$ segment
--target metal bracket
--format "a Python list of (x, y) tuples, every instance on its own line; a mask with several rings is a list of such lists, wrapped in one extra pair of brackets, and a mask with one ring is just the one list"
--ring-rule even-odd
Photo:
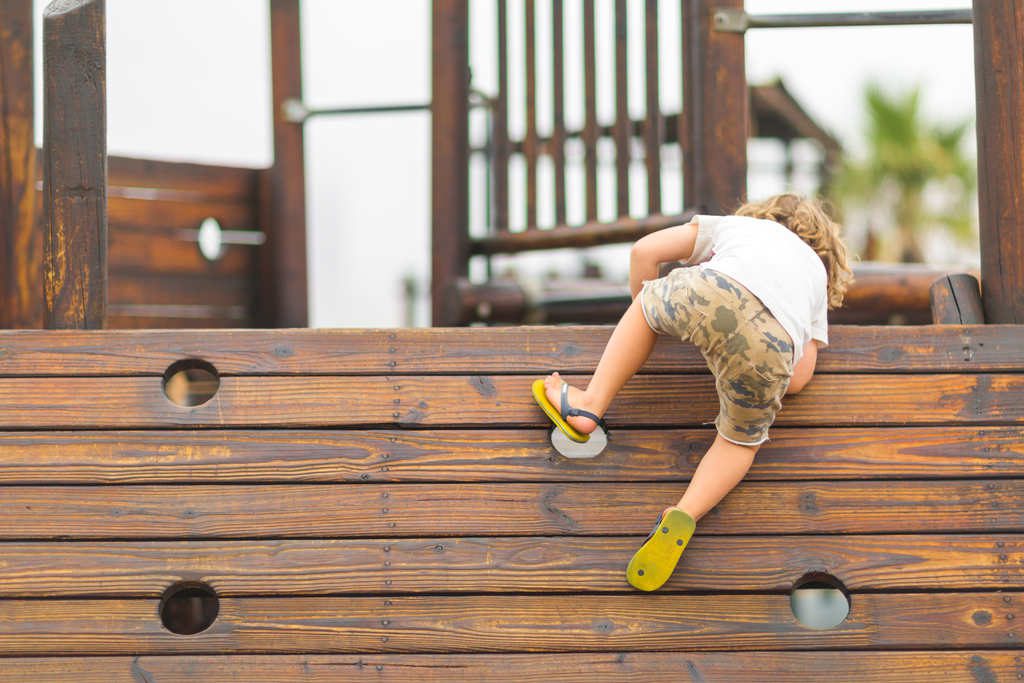
[(714, 30), (721, 32), (744, 34), (750, 26), (749, 16), (743, 9), (721, 9), (715, 11), (713, 17)]

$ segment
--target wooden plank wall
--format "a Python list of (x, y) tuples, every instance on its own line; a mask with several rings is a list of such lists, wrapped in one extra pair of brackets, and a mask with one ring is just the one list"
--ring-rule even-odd
[[(623, 568), (662, 508), (679, 497), (714, 434), (707, 424), (717, 410), (712, 380), (696, 350), (662, 339), (645, 370), (627, 385), (608, 416), (612, 429), (608, 450), (593, 460), (563, 459), (550, 446), (546, 420), (529, 396), (529, 382), (553, 368), (582, 381), (593, 370), (611, 329), (604, 327), (528, 327), (446, 330), (122, 331), (0, 332), (0, 647), (6, 657), (0, 679), (76, 681), (283, 680), (407, 680), (411, 665), (421, 680), (617, 680), (632, 674), (651, 680), (747, 681), (753, 669), (767, 680), (1007, 681), (1024, 672), (1018, 612), (1024, 572), (1024, 329), (1017, 325), (833, 328), (815, 378), (801, 394), (786, 398), (776, 426), (744, 482), (701, 522), (673, 579), (655, 594), (640, 594), (626, 585)], [(850, 614), (841, 625), (822, 630), (801, 626), (790, 611), (790, 589), (808, 573), (831, 575), (850, 593)], [(158, 611), (166, 588), (181, 581), (206, 583), (219, 597), (219, 613), (209, 630), (177, 636), (162, 627)], [(204, 406), (180, 407), (166, 400), (161, 387), (169, 365), (198, 357), (217, 368), (220, 389)]]
[(107, 327), (112, 329), (253, 327), (254, 323), (259, 244), (226, 244), (218, 260), (211, 261), (204, 257), (197, 244), (197, 232), (205, 218), (215, 218), (223, 229), (261, 233), (260, 194), (261, 170), (119, 157), (108, 158), (108, 279), (109, 295)]

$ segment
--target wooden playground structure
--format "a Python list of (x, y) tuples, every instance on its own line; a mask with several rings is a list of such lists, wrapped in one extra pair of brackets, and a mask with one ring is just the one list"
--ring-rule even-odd
[[(513, 320), (544, 302), (498, 298), (500, 283), (470, 283), (465, 268), (472, 255), (630, 240), (681, 218), (652, 211), (648, 218), (510, 230), (499, 190), (492, 234), (471, 239), (467, 229), (468, 0), (434, 0), (434, 317), (435, 329), (306, 330), (302, 128), (288, 121), (286, 101), (300, 99), (299, 0), (271, 0), (276, 156), (273, 168), (253, 170), (106, 158), (104, 0), (55, 0), (44, 15), (45, 148), (36, 151), (32, 131), (31, 1), (0, 3), (0, 328), (0, 349), (0, 680), (111, 681), (565, 680), (746, 681), (997, 681), (1024, 678), (1019, 611), (1024, 577), (1024, 158), (1019, 152), (1024, 118), (1024, 14), (1013, 0), (977, 0), (968, 12), (750, 16), (740, 0), (682, 0), (685, 104), (674, 138), (684, 151), (686, 212), (726, 210), (745, 195), (748, 90), (743, 73), (743, 31), (779, 24), (930, 23), (973, 19), (977, 78), (981, 239), (981, 278), (939, 273), (914, 290), (929, 296), (930, 325), (834, 325), (809, 387), (789, 398), (746, 479), (701, 522), (672, 579), (653, 595), (631, 590), (624, 567), (665, 505), (678, 498), (714, 433), (715, 386), (697, 350), (665, 340), (612, 406), (607, 449), (592, 458), (562, 457), (551, 445), (547, 420), (530, 399), (530, 382), (553, 369), (578, 380), (593, 371), (611, 329), (599, 325), (456, 327), (483, 318)], [(230, 246), (219, 261), (205, 261), (183, 236), (210, 215), (238, 233), (261, 231), (265, 242)], [(556, 123), (552, 142), (530, 126), (523, 141), (510, 140), (499, 115), (495, 125), (495, 173), (519, 152), (532, 164), (571, 133)], [(802, 589), (836, 588), (849, 610), (836, 624), (810, 626), (793, 612)], [(636, 132), (655, 150), (667, 128), (654, 111), (638, 128), (620, 115), (612, 129), (617, 146)], [(177, 292), (235, 281), (222, 301), (181, 303)], [(596, 303), (584, 294), (564, 312), (571, 319)], [(585, 145), (602, 134), (588, 117)], [(650, 183), (649, 206), (659, 206), (657, 183)], [(144, 301), (160, 283), (166, 296)]]

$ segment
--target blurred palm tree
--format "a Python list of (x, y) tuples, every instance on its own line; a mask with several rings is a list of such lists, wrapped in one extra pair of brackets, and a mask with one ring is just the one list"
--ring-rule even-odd
[[(863, 160), (845, 159), (831, 188), (834, 202), (844, 208), (854, 205), (872, 209), (876, 216), (880, 209), (895, 226), (896, 251), (901, 262), (923, 261), (922, 237), (930, 230), (944, 229), (959, 243), (969, 243), (977, 237), (973, 210), (976, 185), (976, 165), (963, 152), (965, 137), (970, 128), (971, 120), (950, 124), (937, 124), (924, 121), (920, 109), (920, 88), (916, 87), (904, 93), (888, 95), (878, 83), (869, 83), (864, 90), (867, 113), (867, 154)], [(870, 229), (867, 260), (877, 259), (878, 238)]]

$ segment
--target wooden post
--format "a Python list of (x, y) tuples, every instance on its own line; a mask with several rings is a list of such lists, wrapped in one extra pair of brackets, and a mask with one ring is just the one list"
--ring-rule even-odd
[(306, 209), (303, 124), (286, 121), (283, 108), (287, 99), (302, 101), (300, 0), (270, 0), (273, 107), (274, 166), (262, 176), (262, 212), (266, 241), (261, 249), (259, 299), (257, 306), (257, 319), (261, 325), (269, 327), (308, 327), (308, 280), (306, 226)]
[(107, 208), (105, 0), (56, 0), (47, 7), (44, 17), (44, 198), (47, 225), (44, 235), (44, 261), (45, 323), (47, 328), (99, 329), (104, 325), (107, 295)]
[(1021, 89), (1024, 76), (1024, 9), (1017, 0), (975, 0), (973, 8), (977, 114), (978, 170), (982, 295), (986, 322), (991, 323), (1024, 323), (1024, 149), (1024, 93)]
[(749, 105), (745, 69), (745, 47), (743, 34), (719, 32), (714, 29), (713, 12), (719, 9), (744, 9), (744, 0), (683, 0), (683, 104), (685, 119), (686, 153), (684, 157), (684, 206), (712, 213), (729, 212), (745, 199), (747, 166), (746, 150), (749, 121)]
[(37, 157), (34, 134), (33, 0), (0, 0), (0, 328), (41, 328), (43, 324), (43, 291), (41, 285), (42, 235), (37, 217), (36, 185)]
[(931, 285), (929, 292), (933, 324), (981, 324), (985, 322), (982, 306), (982, 299), (978, 282), (975, 276), (965, 273), (942, 276)]
[(432, 324), (436, 326), (458, 325), (458, 316), (451, 305), (458, 279), (468, 273), (469, 248), (468, 217), (468, 106), (470, 76), (468, 58), (468, 0), (433, 0), (432, 123)]

